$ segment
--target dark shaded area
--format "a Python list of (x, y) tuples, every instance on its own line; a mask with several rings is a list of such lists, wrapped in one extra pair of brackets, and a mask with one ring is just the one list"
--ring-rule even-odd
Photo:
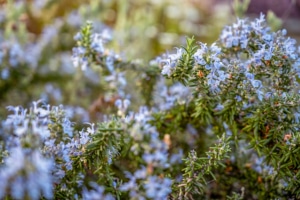
[(296, 18), (300, 19), (300, 0), (263, 0), (265, 1), (257, 0), (251, 0), (247, 13), (252, 14), (257, 14), (261, 12), (266, 13), (269, 11), (267, 10), (272, 10), (276, 15), (284, 20), (284, 19), (291, 18)]
[[(282, 28), (284, 28), (288, 30), (288, 35), (296, 39), (296, 40), (300, 41), (300, 0), (251, 0), (247, 11), (246, 14), (247, 15), (252, 18), (258, 17), (260, 13), (265, 13), (263, 14), (267, 15), (268, 11), (272, 11), (276, 16), (282, 20)], [(231, 5), (235, 1), (233, 0), (213, 0), (212, 4), (216, 5), (217, 4), (227, 4)]]
[[(247, 12), (247, 14), (255, 14), (266, 13), (270, 10), (274, 12), (277, 16), (283, 19), (290, 18), (295, 18), (300, 19), (300, 0), (251, 0)], [(231, 4), (235, 1), (233, 0), (213, 0), (214, 4), (225, 3)]]

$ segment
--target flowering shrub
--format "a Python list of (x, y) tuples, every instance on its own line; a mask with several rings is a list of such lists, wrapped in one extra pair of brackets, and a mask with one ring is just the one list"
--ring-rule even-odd
[[(137, 60), (128, 61), (125, 57), (116, 53), (107, 46), (112, 38), (110, 31), (96, 32), (93, 23), (88, 21), (74, 37), (77, 45), (72, 49), (73, 55), (69, 58), (64, 57), (60, 61), (64, 67), (62, 71), (80, 87), (86, 86), (99, 91), (103, 95), (90, 109), (90, 115), (80, 107), (75, 105), (53, 106), (47, 103), (53, 98), (60, 100), (62, 91), (51, 85), (46, 85), (42, 96), (45, 100), (34, 101), (28, 109), (18, 106), (7, 106), (8, 116), (2, 121), (0, 129), (0, 199), (203, 199), (207, 198), (222, 199), (300, 199), (300, 165), (299, 102), (300, 48), (296, 46), (296, 41), (286, 36), (287, 30), (272, 32), (262, 16), (252, 21), (239, 19), (232, 25), (224, 28), (218, 40), (210, 45), (195, 41), (193, 37), (186, 39), (186, 45), (176, 49), (175, 53), (166, 53), (146, 64)], [(50, 39), (59, 34), (49, 26), (40, 41), (24, 47), (12, 38), (10, 41), (1, 41), (1, 78), (0, 88), (5, 92), (10, 84), (21, 78), (22, 74), (31, 74), (35, 77), (24, 77), (23, 85), (31, 82), (51, 79), (51, 71), (45, 71), (38, 67), (47, 61), (39, 58), (43, 51), (55, 52), (55, 47), (47, 49)], [(127, 88), (134, 81), (140, 87), (132, 92)], [(63, 59), (69, 59), (73, 64), (73, 68), (64, 63)], [(63, 27), (59, 22), (53, 26), (59, 29)], [(70, 95), (70, 99), (77, 97)], [(74, 68), (78, 71), (73, 74)]]

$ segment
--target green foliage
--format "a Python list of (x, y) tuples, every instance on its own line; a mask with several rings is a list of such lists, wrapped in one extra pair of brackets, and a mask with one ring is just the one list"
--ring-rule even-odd
[(100, 170), (105, 163), (110, 164), (111, 164), (113, 159), (117, 156), (118, 156), (120, 150), (122, 146), (120, 145), (124, 145), (124, 137), (122, 134), (123, 130), (117, 120), (113, 120), (107, 123), (100, 123), (96, 133), (92, 135), (91, 139), (93, 140), (87, 145), (85, 152), (85, 155), (88, 159), (86, 165), (87, 163), (88, 168), (90, 168), (95, 165), (100, 167), (95, 171)]
[(237, 17), (241, 17), (245, 16), (245, 14), (251, 1), (252, 0), (234, 0), (232, 4), (234, 12)]
[(193, 150), (189, 153), (187, 158), (183, 159), (185, 163), (185, 167), (183, 170), (184, 173), (182, 182), (176, 187), (179, 187), (178, 199), (193, 199), (201, 197), (204, 192), (206, 187), (211, 180), (207, 181), (208, 177), (211, 177), (214, 181), (216, 179), (212, 171), (219, 167), (219, 166), (223, 166), (222, 161), (227, 158), (230, 151), (230, 140), (223, 134), (216, 145), (212, 147), (211, 146), (208, 152), (206, 152), (207, 157), (198, 157), (196, 152)]
[(229, 200), (243, 200), (244, 198), (244, 188), (242, 188), (241, 194), (234, 192), (233, 192), (232, 196), (227, 196), (226, 199)]
[(182, 47), (183, 51), (178, 63), (178, 67), (176, 67), (174, 72), (171, 77), (176, 80), (186, 85), (188, 84), (190, 77), (189, 73), (190, 74), (194, 66), (194, 62), (193, 56), (195, 53), (197, 49), (195, 39), (194, 37), (190, 38), (187, 38), (186, 41), (186, 47)]

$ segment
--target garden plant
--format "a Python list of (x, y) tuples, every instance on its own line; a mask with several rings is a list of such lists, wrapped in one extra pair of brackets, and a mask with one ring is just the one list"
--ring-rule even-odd
[[(17, 97), (19, 104), (8, 105), (1, 111), (0, 142), (0, 199), (142, 199), (300, 199), (300, 98), (299, 94), (300, 50), (295, 40), (287, 36), (287, 30), (272, 31), (266, 22), (264, 14), (254, 20), (238, 18), (232, 25), (225, 26), (214, 43), (208, 44), (196, 40), (194, 36), (187, 36), (184, 44), (154, 58), (148, 63), (136, 58), (126, 58), (126, 52), (118, 52), (109, 46), (114, 41), (113, 30), (105, 29), (94, 21), (86, 21), (81, 27), (75, 24), (72, 28), (78, 31), (70, 42), (65, 36), (64, 50), (72, 52), (71, 56), (58, 52), (56, 43), (50, 43), (62, 30), (67, 31), (71, 28), (59, 21), (44, 29), (41, 37), (37, 41), (18, 24), (16, 32), (1, 32), (0, 57), (1, 66), (0, 99), (8, 102)], [(86, 102), (92, 97), (96, 99), (87, 110), (75, 102)], [(60, 74), (53, 73), (59, 65)], [(22, 101), (32, 102), (25, 106)], [(50, 102), (61, 102), (55, 106)]]

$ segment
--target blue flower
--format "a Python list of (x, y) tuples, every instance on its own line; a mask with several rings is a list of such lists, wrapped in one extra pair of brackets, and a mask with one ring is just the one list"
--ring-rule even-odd
[(106, 66), (107, 68), (111, 73), (114, 72), (114, 65), (115, 59), (113, 55), (108, 55), (106, 58)]
[(167, 154), (164, 152), (162, 152), (158, 150), (157, 150), (153, 153), (146, 153), (142, 156), (143, 160), (145, 160), (146, 163), (151, 164), (155, 163), (163, 165), (167, 162)]
[(97, 183), (93, 182), (92, 181), (89, 185), (93, 188), (89, 190), (86, 188), (84, 188), (82, 192), (82, 196), (83, 200), (115, 200), (115, 198), (110, 194), (106, 194), (104, 193), (105, 189), (103, 186), (99, 186)]
[(105, 50), (104, 46), (104, 42), (101, 34), (96, 33), (92, 35), (92, 37), (91, 48), (92, 48), (97, 52), (103, 54)]
[(262, 38), (265, 42), (269, 43), (270, 42), (273, 40), (273, 36), (270, 34), (264, 34)]
[(1, 79), (6, 80), (9, 78), (10, 74), (10, 73), (9, 69), (5, 68), (1, 71)]
[(200, 43), (200, 47), (193, 56), (196, 61), (199, 65), (206, 65), (205, 57), (208, 52), (209, 49), (208, 48), (206, 44), (202, 43)]
[(115, 102), (116, 107), (120, 110), (125, 109), (123, 110), (127, 110), (127, 108), (128, 108), (130, 104), (130, 100), (126, 99), (122, 100), (121, 99), (117, 99)]
[(225, 107), (221, 104), (219, 104), (213, 109), (216, 111), (222, 111), (224, 108)]
[(171, 187), (172, 183), (171, 179), (167, 178), (162, 178), (162, 179), (156, 176), (150, 176), (144, 185), (145, 191), (146, 189), (146, 194), (148, 198), (156, 199), (160, 200), (161, 199), (166, 199), (167, 197), (171, 192)]
[(264, 52), (264, 60), (267, 60), (268, 61), (269, 59), (270, 61), (273, 55), (273, 51), (272, 53), (273, 48), (270, 48)]
[(228, 74), (227, 74), (223, 71), (219, 70), (218, 73), (219, 77), (218, 75), (218, 79), (221, 81), (225, 81), (226, 79), (227, 77), (228, 79)]
[(88, 60), (85, 56), (84, 58), (85, 51), (86, 52), (85, 48), (81, 47), (75, 47), (74, 49), (73, 47), (73, 52), (72, 59), (71, 57), (74, 67), (76, 67), (76, 68), (80, 66), (82, 70), (86, 70), (86, 67), (87, 69), (89, 62), (88, 64)]
[(175, 154), (173, 153), (171, 156), (170, 160), (170, 164), (181, 163), (182, 163), (183, 154), (183, 150), (181, 149), (179, 149), (179, 152)]
[(82, 39), (82, 36), (80, 32), (79, 31), (76, 35), (75, 33), (74, 40), (78, 41)]
[(248, 44), (249, 38), (248, 40), (247, 36), (243, 35), (240, 37), (240, 45), (242, 49), (246, 49)]
[(295, 45), (296, 45), (296, 41), (295, 39), (287, 38), (283, 43), (283, 51), (290, 59), (295, 60), (299, 57), (298, 52), (297, 54), (297, 49)]
[(216, 79), (215, 80), (211, 74), (207, 76), (208, 80), (207, 83), (210, 87), (210, 91), (213, 93), (215, 93), (215, 94), (220, 92), (221, 91), (220, 87), (219, 89), (220, 81)]
[(140, 169), (135, 171), (134, 173), (134, 177), (138, 179), (145, 179), (147, 176), (147, 169), (144, 167), (143, 167)]
[(260, 88), (262, 86), (262, 82), (259, 80), (251, 80), (251, 83), (254, 88)]
[[(138, 184), (137, 186), (136, 180), (137, 178), (130, 173), (129, 172), (125, 172), (126, 177), (129, 178), (129, 181), (121, 185), (119, 189), (121, 190), (119, 191), (128, 191), (137, 190), (138, 188)], [(138, 175), (138, 174), (139, 173), (135, 174)]]
[(4, 52), (0, 49), (0, 64), (2, 64), (3, 58), (5, 56)]
[(89, 133), (82, 130), (82, 131), (79, 132), (80, 136), (80, 144), (83, 145), (88, 144), (86, 143), (90, 140)]
[(281, 32), (281, 33), (284, 37), (287, 33), (287, 30), (286, 29), (282, 29)]
[(24, 57), (24, 53), (21, 47), (21, 45), (16, 42), (14, 43), (13, 43), (10, 49), (9, 54), (9, 62), (11, 66), (16, 67), (19, 63), (20, 62), (21, 62)]
[(254, 31), (258, 34), (264, 33), (263, 32), (264, 28), (265, 29), (264, 25), (265, 21), (265, 15), (262, 13), (261, 13), (259, 18), (256, 19), (255, 22), (251, 22), (252, 27)]
[(198, 64), (203, 66), (207, 64), (207, 63), (204, 58), (201, 58), (197, 56), (195, 58)]
[(69, 120), (68, 118), (64, 118), (62, 124), (64, 133), (65, 133), (66, 135), (67, 133), (70, 138), (73, 134), (73, 129), (72, 124)]
[(254, 80), (254, 74), (247, 72), (246, 71), (245, 75), (247, 79), (251, 81), (252, 80)]
[[(13, 198), (19, 199), (23, 199), (26, 195), (31, 199), (35, 200), (40, 199), (41, 195), (50, 200), (53, 196), (53, 184), (51, 174), (51, 170), (53, 165), (52, 160), (47, 159), (43, 157), (39, 151), (31, 151), (20, 148), (22, 147), (17, 147), (10, 150), (10, 156), (6, 159), (2, 168), (0, 172), (0, 182), (6, 187), (0, 187), (0, 198), (3, 198), (6, 194), (9, 190)], [(10, 182), (13, 178), (14, 182)], [(7, 184), (3, 184), (4, 181)]]
[(237, 95), (236, 94), (235, 99), (238, 103), (239, 102), (243, 100), (242, 99), (241, 96)]
[(178, 48), (176, 53), (174, 54), (169, 54), (166, 59), (164, 59), (160, 60), (160, 64), (164, 65), (163, 66), (162, 72), (160, 72), (164, 75), (166, 75), (171, 76), (171, 75), (175, 68), (177, 64), (177, 63), (181, 57), (183, 53), (183, 49), (179, 48)]
[(232, 37), (232, 46), (238, 46), (239, 44), (239, 38), (237, 37)]

